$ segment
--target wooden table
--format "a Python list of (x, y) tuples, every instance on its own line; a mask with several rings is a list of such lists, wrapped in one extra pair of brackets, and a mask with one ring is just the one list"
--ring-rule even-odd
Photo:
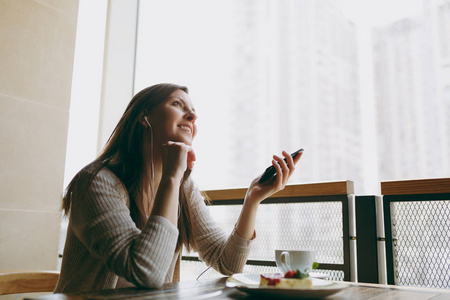
[[(159, 289), (149, 289), (127, 288), (97, 292), (91, 292), (79, 294), (55, 294), (26, 298), (24, 299), (41, 300), (69, 300), (92, 299), (194, 299), (210, 299), (214, 300), (225, 299), (256, 299), (234, 288), (227, 288), (225, 285), (227, 278), (225, 277), (220, 279), (210, 280), (190, 281), (167, 284)], [(426, 299), (441, 300), (450, 299), (450, 290), (387, 285), (344, 282), (349, 287), (333, 295), (323, 298), (327, 300), (335, 300), (350, 299), (354, 300), (381, 299), (411, 300)]]

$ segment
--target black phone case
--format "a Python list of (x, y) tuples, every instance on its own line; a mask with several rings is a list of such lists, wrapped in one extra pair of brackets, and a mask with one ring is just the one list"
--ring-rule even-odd
[[(273, 166), (269, 166), (265, 171), (258, 182), (258, 183), (262, 183), (266, 181), (273, 176), (276, 176), (276, 170), (274, 166), (272, 165)], [(300, 153), (304, 151), (304, 149), (302, 148), (298, 150), (291, 154), (292, 157), (294, 158)], [(284, 161), (287, 162), (287, 161), (285, 157)]]

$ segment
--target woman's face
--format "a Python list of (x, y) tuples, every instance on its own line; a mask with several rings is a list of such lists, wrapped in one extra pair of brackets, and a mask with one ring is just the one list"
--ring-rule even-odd
[(188, 94), (181, 90), (177, 90), (170, 95), (168, 99), (165, 100), (151, 111), (149, 115), (149, 121), (152, 126), (153, 132), (156, 140), (162, 144), (168, 141), (182, 142), (191, 146), (197, 131), (197, 127), (195, 123), (197, 116), (191, 100)]

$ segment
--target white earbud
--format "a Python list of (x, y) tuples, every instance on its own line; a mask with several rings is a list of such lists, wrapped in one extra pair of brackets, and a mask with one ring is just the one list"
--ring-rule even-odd
[(152, 127), (149, 122), (146, 116), (144, 116), (144, 118), (149, 127), (152, 128)]

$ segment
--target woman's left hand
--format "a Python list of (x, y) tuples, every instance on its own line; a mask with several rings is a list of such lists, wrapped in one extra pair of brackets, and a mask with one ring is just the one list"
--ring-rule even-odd
[(283, 158), (275, 155), (273, 156), (272, 165), (274, 166), (277, 175), (261, 183), (257, 182), (260, 180), (261, 176), (254, 179), (249, 188), (245, 197), (245, 201), (254, 204), (258, 204), (265, 199), (277, 192), (284, 189), (290, 177), (293, 173), (295, 169), (295, 166), (301, 157), (302, 153), (298, 155), (293, 159), (291, 155), (285, 151), (283, 151), (282, 154), (288, 163), (285, 162)]
[(261, 183), (259, 181), (262, 175), (254, 179), (247, 191), (241, 213), (236, 226), (236, 231), (239, 236), (246, 239), (253, 239), (255, 236), (255, 225), (256, 213), (260, 202), (286, 187), (288, 180), (295, 170), (295, 166), (302, 154), (302, 152), (293, 159), (289, 153), (283, 151), (282, 153), (287, 162), (285, 162), (283, 158), (273, 155), (272, 165), (274, 166), (277, 175)]

